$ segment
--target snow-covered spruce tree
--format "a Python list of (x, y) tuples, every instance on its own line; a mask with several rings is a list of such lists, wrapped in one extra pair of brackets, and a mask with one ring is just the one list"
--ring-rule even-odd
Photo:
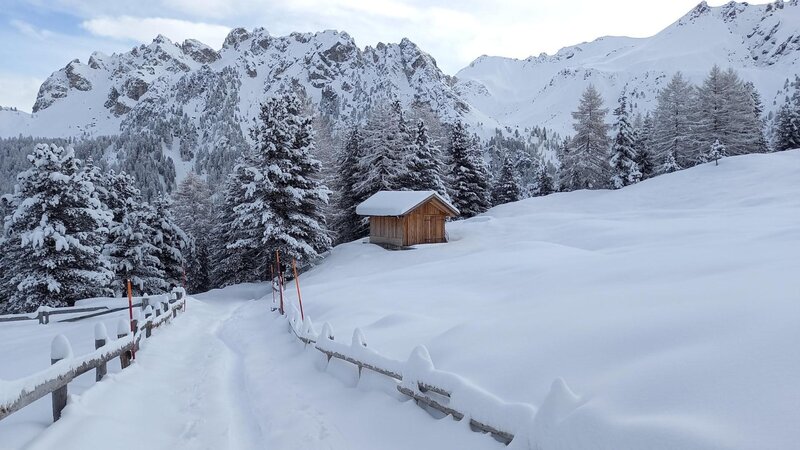
[(191, 242), (189, 238), (176, 222), (171, 212), (172, 202), (167, 198), (162, 196), (154, 200), (151, 204), (153, 214), (148, 217), (150, 227), (154, 230), (153, 243), (158, 250), (157, 256), (164, 270), (164, 280), (169, 288), (181, 286), (185, 267), (183, 252), (189, 248)]
[(154, 213), (152, 207), (142, 201), (140, 192), (135, 186), (136, 182), (133, 177), (123, 172), (118, 174), (112, 172), (108, 179), (108, 202), (113, 215), (113, 221), (110, 228), (109, 239), (103, 252), (109, 256), (114, 276), (112, 287), (116, 295), (125, 296), (127, 291), (127, 280), (131, 280), (131, 287), (134, 295), (149, 294), (163, 292), (168, 286), (164, 280), (164, 270), (158, 255), (158, 248), (154, 245), (155, 231), (149, 226), (150, 216)]
[(766, 122), (763, 116), (764, 112), (763, 102), (760, 94), (751, 81), (744, 82), (744, 88), (749, 94), (751, 98), (750, 104), (752, 108), (751, 114), (753, 119), (752, 127), (753, 127), (755, 135), (755, 149), (753, 152), (769, 152), (769, 145), (765, 134), (767, 130), (766, 127)]
[(623, 93), (619, 100), (619, 104), (614, 113), (616, 120), (614, 127), (615, 135), (611, 149), (611, 157), (609, 161), (611, 168), (611, 184), (613, 188), (618, 189), (641, 181), (642, 175), (637, 162), (636, 143), (636, 139), (634, 131), (630, 123), (628, 111), (627, 96)]
[(504, 160), (499, 176), (492, 190), (492, 204), (495, 206), (520, 200), (522, 198), (519, 178), (515, 166), (507, 156)]
[(490, 208), (490, 193), (489, 174), (485, 164), (465, 126), (461, 121), (457, 121), (452, 128), (450, 147), (450, 161), (451, 165), (450, 186), (450, 197), (454, 205), (460, 212), (462, 218), (468, 218), (482, 213)]
[(704, 161), (714, 161), (716, 166), (718, 164), (718, 160), (726, 156), (727, 156), (727, 150), (724, 144), (723, 144), (717, 139), (711, 146), (704, 156)]
[[(224, 197), (215, 207), (215, 216), (212, 247), (211, 264), (212, 269), (211, 274), (212, 286), (218, 288), (240, 283), (268, 278), (267, 267), (272, 258), (260, 243), (260, 229), (257, 223), (248, 223), (238, 216), (235, 209), (243, 200), (245, 192), (256, 172), (247, 165), (249, 150), (234, 164), (234, 169), (224, 183)], [(244, 219), (254, 219), (252, 215)]]
[(794, 124), (795, 122), (794, 118), (797, 114), (792, 108), (791, 103), (787, 100), (785, 104), (780, 108), (774, 119), (774, 138), (773, 149), (776, 151), (783, 151), (796, 148), (800, 148), (800, 138)]
[(40, 306), (69, 306), (79, 299), (110, 294), (108, 287), (112, 277), (107, 262), (101, 253), (111, 216), (99, 199), (94, 186), (76, 158), (72, 149), (39, 143), (28, 158), (32, 167), (18, 175), (14, 194), (4, 196), (10, 212), (4, 218), (4, 234), (9, 252), (4, 252), (2, 265), (9, 275), (5, 288), (12, 288), (5, 310), (11, 312), (29, 312)]
[(639, 125), (635, 126), (634, 131), (635, 140), (634, 147), (636, 151), (636, 161), (643, 179), (651, 178), (655, 171), (655, 165), (653, 161), (651, 144), (653, 132), (653, 122), (652, 117), (649, 111)]
[(404, 153), (408, 144), (406, 131), (401, 127), (402, 119), (398, 110), (391, 105), (379, 104), (371, 111), (363, 130), (363, 145), (359, 166), (360, 180), (355, 189), (360, 197), (367, 198), (380, 190), (401, 190), (403, 186), (404, 166)]
[(608, 161), (609, 143), (608, 132), (610, 127), (605, 122), (605, 117), (608, 111), (603, 105), (603, 100), (594, 86), (590, 85), (583, 93), (577, 110), (571, 114), (575, 122), (572, 127), (577, 131), (570, 141), (570, 146), (565, 156), (562, 169), (567, 176), (562, 182), (562, 186), (568, 190), (587, 189), (602, 189), (609, 186), (610, 174), (610, 167)]
[(664, 162), (658, 169), (658, 173), (663, 174), (671, 173), (682, 169), (682, 168), (677, 161), (677, 159), (674, 153), (669, 153), (666, 157)]
[(315, 180), (320, 164), (311, 157), (314, 145), (310, 118), (302, 114), (300, 101), (293, 95), (286, 95), (270, 99), (262, 105), (256, 125), (250, 132), (255, 145), (248, 153), (248, 167), (243, 168), (249, 179), (240, 202), (233, 208), (237, 219), (232, 226), (238, 231), (246, 232), (245, 237), (249, 238), (252, 228), (258, 231), (259, 245), (271, 257), (263, 260), (261, 273), (265, 274), (273, 253), (278, 250), (282, 256), (282, 263), (288, 263), (294, 258), (300, 266), (308, 265), (330, 248), (331, 242), (321, 208), (327, 201), (329, 190)]
[(191, 171), (180, 184), (172, 197), (175, 220), (180, 228), (189, 235), (191, 243), (184, 250), (186, 277), (186, 288), (191, 293), (205, 292), (212, 289), (210, 261), (214, 220), (214, 207), (211, 190), (207, 182)]
[(337, 175), (335, 181), (336, 194), (335, 201), (338, 210), (333, 225), (337, 243), (349, 242), (364, 237), (369, 233), (368, 222), (355, 212), (357, 205), (366, 199), (357, 189), (361, 173), (359, 163), (363, 156), (362, 152), (363, 138), (358, 125), (354, 125), (350, 130), (344, 145), (337, 156)]
[(409, 147), (410, 153), (406, 154), (406, 171), (402, 183), (404, 188), (411, 190), (434, 191), (447, 198), (446, 186), (442, 179), (442, 157), (438, 146), (429, 139), (427, 126), (420, 118), (417, 122), (413, 138), (413, 145)]
[(535, 174), (535, 189), (531, 194), (534, 196), (544, 196), (555, 192), (555, 188), (553, 179), (548, 172), (547, 167), (544, 161), (540, 160), (537, 165), (537, 168)]
[[(677, 72), (666, 87), (659, 92), (657, 105), (654, 115), (654, 129), (652, 143), (654, 160), (657, 168), (656, 174), (666, 173), (665, 168), (683, 167), (687, 164), (693, 164), (695, 160), (691, 144), (692, 122), (692, 96), (693, 88), (683, 77), (681, 73)], [(671, 156), (676, 164), (667, 164), (667, 159)]]
[(783, 151), (798, 148), (800, 148), (800, 78), (795, 75), (795, 80), (792, 84), (794, 91), (791, 97), (787, 97), (784, 104), (779, 110), (774, 119), (774, 129), (773, 134), (774, 138), (773, 147), (774, 151)]

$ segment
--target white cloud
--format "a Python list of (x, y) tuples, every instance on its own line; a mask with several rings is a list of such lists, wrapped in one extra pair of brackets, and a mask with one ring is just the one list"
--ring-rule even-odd
[(38, 78), (32, 77), (19, 76), (11, 74), (0, 73), (0, 106), (11, 107), (15, 107), (21, 111), (31, 112), (32, 107), (40, 86), (43, 80)]
[(82, 27), (94, 35), (124, 40), (131, 40), (143, 43), (151, 42), (159, 33), (174, 41), (179, 42), (189, 38), (198, 40), (214, 48), (220, 48), (230, 28), (220, 25), (157, 17), (148, 17), (142, 18), (130, 16), (120, 16), (116, 17), (104, 17), (87, 20), (82, 23)]

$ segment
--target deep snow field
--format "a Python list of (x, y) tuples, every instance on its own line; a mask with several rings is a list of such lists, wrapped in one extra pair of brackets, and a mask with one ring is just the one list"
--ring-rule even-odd
[[(541, 407), (554, 380), (560, 377), (581, 398), (536, 439), (540, 449), (795, 449), (800, 441), (800, 217), (800, 150), (775, 154), (734, 157), (654, 179), (617, 191), (582, 191), (531, 199), (495, 208), (478, 218), (447, 224), (451, 242), (392, 252), (360, 241), (339, 246), (319, 266), (300, 277), (305, 310), (318, 326), (330, 321), (338, 341), (348, 342), (354, 328), (361, 328), (370, 347), (391, 358), (405, 360), (417, 345), (425, 344), (437, 368), (457, 374), (502, 399)], [(188, 312), (147, 340), (134, 365), (122, 373), (111, 363), (109, 378), (95, 386), (91, 372), (69, 386), (73, 395), (61, 421), (50, 427), (49, 396), (0, 422), (0, 449), (87, 449), (113, 442), (115, 449), (373, 449), (500, 449), (504, 446), (449, 419), (436, 420), (396, 393), (392, 387), (369, 373), (358, 382), (355, 368), (335, 360), (326, 367), (323, 356), (286, 334), (286, 323), (267, 310), (272, 298), (267, 285), (253, 284), (212, 291), (189, 300)], [(0, 324), (0, 384), (47, 367), (51, 337), (62, 332), (72, 341), (76, 355), (91, 351), (93, 321), (70, 324)], [(295, 302), (294, 284), (286, 287), (287, 302)], [(104, 318), (113, 334), (117, 318)]]
[[(496, 207), (480, 217), (447, 225), (451, 242), (395, 252), (358, 242), (337, 247), (320, 266), (300, 278), (305, 310), (317, 324), (329, 321), (338, 335), (348, 338), (356, 326), (362, 329), (372, 349), (404, 361), (417, 343), (426, 345), (437, 368), (457, 373), (503, 399), (540, 405), (555, 378), (560, 377), (586, 402), (563, 422), (564, 436), (609, 436), (615, 448), (642, 448), (637, 436), (643, 432), (660, 437), (646, 443), (648, 448), (699, 447), (749, 449), (798, 449), (800, 425), (800, 150), (783, 153), (734, 157), (653, 179), (618, 191), (584, 191), (552, 195)], [(577, 440), (561, 448), (586, 448), (593, 444)]]

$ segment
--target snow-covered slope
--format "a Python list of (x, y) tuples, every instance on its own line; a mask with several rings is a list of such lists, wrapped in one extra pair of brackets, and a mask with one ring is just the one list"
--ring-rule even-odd
[(657, 91), (665, 85), (676, 70), (680, 70), (692, 81), (701, 82), (713, 64), (736, 69), (745, 80), (753, 82), (763, 97), (768, 112), (775, 109), (774, 100), (782, 103), (784, 82), (800, 71), (800, 6), (797, 0), (779, 2), (766, 5), (751, 5), (733, 2), (719, 7), (710, 7), (704, 2), (664, 30), (650, 38), (604, 37), (591, 42), (565, 48), (553, 55), (542, 55), (521, 60), (501, 57), (482, 56), (456, 74), (456, 90), (467, 103), (507, 126), (529, 126), (536, 124), (564, 133), (571, 133), (569, 112), (574, 109), (580, 95), (588, 84), (593, 83), (605, 97), (607, 105), (612, 107), (622, 90), (626, 90), (640, 112), (654, 108)]
[[(447, 224), (451, 243), (420, 246), (408, 251), (389, 251), (360, 241), (340, 246), (321, 265), (300, 278), (305, 311), (318, 324), (329, 320), (338, 339), (349, 337), (357, 326), (363, 330), (372, 348), (403, 361), (417, 344), (427, 345), (436, 367), (459, 374), (504, 399), (541, 405), (553, 380), (561, 376), (586, 402), (559, 419), (558, 426), (536, 439), (553, 439), (540, 448), (579, 449), (591, 448), (636, 449), (648, 448), (795, 449), (800, 436), (800, 358), (798, 354), (800, 303), (797, 276), (800, 271), (800, 185), (797, 178), (800, 150), (781, 153), (735, 157), (652, 179), (617, 191), (579, 191), (531, 199), (494, 208), (481, 217)], [(286, 291), (294, 303), (294, 285)]]

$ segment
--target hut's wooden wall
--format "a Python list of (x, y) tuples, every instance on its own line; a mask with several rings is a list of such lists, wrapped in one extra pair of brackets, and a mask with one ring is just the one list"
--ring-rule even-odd
[(370, 218), (370, 243), (385, 244), (400, 247), (404, 245), (403, 232), (403, 227), (402, 218), (394, 217), (384, 217), (374, 216)]
[(403, 217), (388, 217), (374, 216), (370, 217), (370, 243), (381, 244), (397, 247), (409, 246), (418, 244), (446, 242), (445, 223), (448, 212), (447, 208), (437, 200), (433, 198), (419, 206)]

